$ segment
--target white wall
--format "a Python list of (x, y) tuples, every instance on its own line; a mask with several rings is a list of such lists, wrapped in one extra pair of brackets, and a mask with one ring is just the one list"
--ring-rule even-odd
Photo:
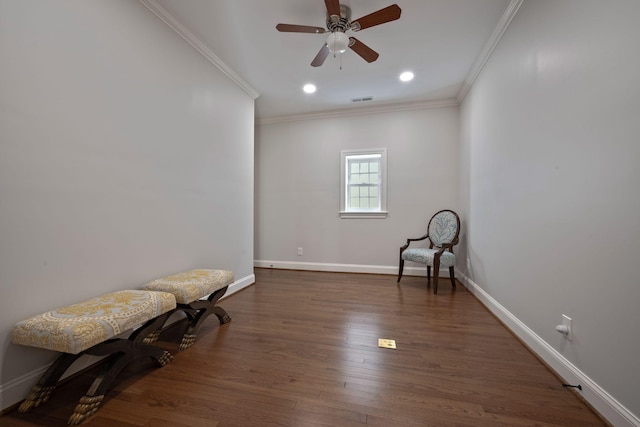
[[(606, 2), (595, 0), (526, 0), (464, 101), (461, 111), (461, 210), (468, 223), (465, 245), (471, 261), (470, 280), (484, 293), (529, 329), (529, 333), (559, 361), (566, 359), (583, 386), (588, 385), (585, 396), (617, 424), (624, 421), (615, 412), (640, 414), (640, 370), (638, 364), (640, 323), (638, 273), (640, 233), (640, 167), (640, 85), (637, 80), (640, 75), (640, 2), (634, 0)], [(575, 338), (570, 343), (554, 330), (563, 313), (573, 317)], [(627, 414), (628, 425), (640, 425), (638, 417)], [(594, 393), (605, 401), (598, 403)]]
[[(432, 214), (443, 208), (455, 209), (457, 204), (458, 112), (457, 107), (404, 110), (257, 125), (256, 133), (256, 214), (255, 253), (256, 265), (291, 268), (378, 272), (397, 274), (398, 250), (407, 237), (419, 237), (425, 233), (427, 222)], [(339, 170), (341, 149), (388, 148), (388, 217), (384, 219), (340, 219), (339, 214)], [(297, 247), (303, 247), (303, 256), (297, 256)], [(422, 274), (424, 266), (417, 267)]]
[(114, 290), (136, 288), (153, 278), (197, 267), (233, 269), (237, 281), (251, 281), (253, 276), (253, 173), (254, 103), (252, 98), (194, 50), (139, 2), (110, 0), (86, 2), (70, 1), (41, 2), (16, 0), (0, 2), (0, 262), (0, 410), (25, 397), (24, 387), (38, 380), (33, 374), (56, 355), (52, 352), (10, 344), (10, 332), (14, 323), (26, 317)]

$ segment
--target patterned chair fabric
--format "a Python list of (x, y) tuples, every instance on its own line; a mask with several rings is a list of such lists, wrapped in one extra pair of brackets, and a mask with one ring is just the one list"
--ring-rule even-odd
[[(458, 243), (458, 237), (460, 229), (460, 221), (458, 216), (454, 211), (448, 210), (443, 210), (436, 213), (431, 219), (427, 227), (427, 234), (421, 237), (407, 239), (407, 243), (400, 248), (400, 255), (398, 279), (398, 284), (402, 276), (405, 261), (410, 261), (427, 265), (427, 276), (429, 283), (431, 278), (431, 267), (436, 267), (436, 270), (448, 267), (453, 287), (455, 287), (454, 269), (456, 258), (452, 247)], [(410, 244), (419, 241), (425, 241), (429, 247), (419, 247), (409, 248)], [(437, 289), (439, 270), (434, 272), (434, 293), (437, 293)]]
[(438, 213), (431, 220), (428, 227), (428, 232), (429, 238), (434, 245), (438, 247), (442, 247), (445, 244), (450, 243), (458, 236), (459, 220), (456, 214), (452, 211), (445, 210)]
[(108, 294), (83, 302), (38, 315), (17, 323), (12, 332), (12, 343), (47, 349), (72, 354), (78, 354), (87, 349), (143, 324), (148, 321), (176, 308), (176, 299), (171, 293), (136, 290), (125, 290)]
[(141, 287), (146, 290), (169, 292), (174, 295), (178, 304), (188, 304), (213, 293), (218, 290), (226, 287), (234, 282), (234, 275), (232, 271), (222, 270), (196, 269), (154, 280)]
[[(405, 260), (432, 266), (434, 265), (434, 256), (438, 249), (418, 248), (411, 248), (405, 250), (402, 254), (402, 259)], [(440, 268), (448, 268), (455, 265), (455, 254), (444, 251), (440, 257)]]

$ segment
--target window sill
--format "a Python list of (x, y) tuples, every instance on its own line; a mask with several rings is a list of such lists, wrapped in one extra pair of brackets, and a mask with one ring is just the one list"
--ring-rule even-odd
[(339, 211), (340, 218), (347, 219), (387, 219), (388, 212), (384, 211), (370, 212), (355, 212)]

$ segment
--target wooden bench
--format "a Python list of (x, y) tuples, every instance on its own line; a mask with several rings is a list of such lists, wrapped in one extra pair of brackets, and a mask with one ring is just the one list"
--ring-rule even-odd
[[(12, 332), (12, 341), (17, 344), (63, 352), (46, 371), (18, 409), (22, 414), (47, 401), (64, 373), (74, 361), (85, 354), (95, 356), (106, 356), (105, 365), (99, 373), (85, 395), (81, 398), (68, 422), (73, 425), (78, 424), (97, 411), (107, 390), (120, 371), (133, 360), (144, 357), (150, 357), (159, 366), (164, 366), (172, 360), (172, 354), (162, 349), (144, 342), (147, 336), (162, 326), (168, 316), (176, 306), (175, 296), (170, 293), (141, 290), (125, 290), (111, 293), (80, 303), (48, 312), (17, 323)], [(117, 338), (122, 334), (130, 330), (135, 330), (126, 338)]]
[[(223, 308), (215, 305), (227, 290), (229, 285), (234, 282), (233, 272), (226, 270), (196, 269), (154, 280), (141, 287), (146, 290), (168, 292), (175, 296), (177, 303), (176, 311), (181, 311), (186, 314), (188, 322), (178, 350), (184, 350), (192, 346), (195, 342), (198, 331), (207, 317), (212, 314), (216, 315), (221, 325), (230, 322), (231, 318)], [(160, 331), (148, 337), (146, 342), (150, 343), (159, 338)]]

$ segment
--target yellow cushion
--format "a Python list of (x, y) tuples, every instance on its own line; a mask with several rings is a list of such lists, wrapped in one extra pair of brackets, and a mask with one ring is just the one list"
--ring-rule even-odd
[(17, 323), (12, 331), (12, 341), (17, 344), (42, 348), (73, 354), (77, 354), (97, 344), (143, 324), (147, 321), (176, 308), (175, 297), (169, 293), (134, 290), (126, 290), (112, 293), (83, 302), (42, 314)]
[(233, 272), (225, 270), (197, 269), (157, 279), (146, 284), (142, 288), (148, 290), (168, 292), (174, 294), (177, 302), (181, 304), (188, 304), (212, 293), (220, 289), (228, 286), (234, 282), (234, 277)]

